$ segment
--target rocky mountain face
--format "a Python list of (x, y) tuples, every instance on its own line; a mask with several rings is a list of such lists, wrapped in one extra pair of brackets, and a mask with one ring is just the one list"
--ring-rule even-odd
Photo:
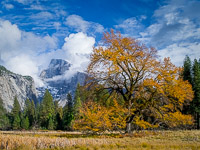
[(73, 97), (74, 94), (78, 83), (80, 83), (80, 85), (84, 85), (85, 80), (87, 75), (85, 74), (87, 73), (79, 72), (73, 73), (73, 75), (71, 75), (71, 71), (70, 70), (71, 64), (64, 60), (60, 59), (52, 59), (47, 69), (43, 70), (40, 75), (40, 77), (44, 82), (46, 86), (47, 87), (41, 87), (37, 88), (39, 98), (37, 99), (42, 100), (42, 98), (46, 89), (47, 88), (53, 96), (54, 100), (58, 100), (60, 104), (60, 105), (64, 106), (66, 102), (66, 97), (69, 92), (72, 94)]
[(53, 77), (64, 74), (65, 72), (65, 71), (69, 70), (69, 69), (71, 65), (71, 64), (66, 61), (65, 61), (61, 59), (52, 59), (47, 69), (43, 70), (40, 75), (41, 78), (44, 79), (52, 78)]
[(5, 67), (1, 66), (0, 67), (0, 96), (2, 99), (6, 109), (9, 111), (12, 109), (14, 101), (14, 97), (17, 96), (17, 98), (21, 106), (21, 108), (23, 108), (25, 101), (28, 97), (31, 100), (37, 101), (37, 95), (35, 85), (32, 77), (28, 76), (24, 76), (13, 73), (7, 70)]

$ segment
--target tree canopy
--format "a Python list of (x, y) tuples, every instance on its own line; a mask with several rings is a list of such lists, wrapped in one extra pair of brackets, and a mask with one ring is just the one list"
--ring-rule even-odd
[[(182, 70), (171, 63), (169, 58), (165, 58), (164, 61), (159, 61), (157, 58), (157, 51), (151, 47), (149, 48), (135, 39), (128, 37), (124, 37), (119, 33), (115, 33), (112, 29), (111, 32), (105, 32), (103, 39), (103, 44), (93, 49), (93, 53), (91, 55), (91, 62), (88, 67), (88, 72), (93, 79), (95, 83), (94, 85), (100, 85), (96, 87), (99, 88), (109, 89), (111, 93), (115, 91), (122, 95), (128, 109), (127, 118), (126, 117), (127, 126), (126, 131), (130, 133), (131, 127), (131, 123), (134, 119), (139, 118), (139, 119), (147, 122), (150, 118), (150, 122), (154, 124), (160, 122), (157, 120), (164, 120), (164, 116), (169, 113), (180, 112), (184, 102), (192, 100), (193, 96), (192, 88), (190, 84), (182, 79), (180, 75)], [(144, 117), (147, 112), (149, 114), (149, 118)]]

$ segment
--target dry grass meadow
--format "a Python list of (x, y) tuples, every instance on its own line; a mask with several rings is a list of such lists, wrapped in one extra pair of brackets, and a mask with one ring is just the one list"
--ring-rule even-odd
[(146, 131), (136, 132), (131, 136), (115, 134), (93, 135), (88, 135), (75, 132), (37, 131), (38, 132), (20, 131), (0, 131), (0, 149), (15, 150), (29, 150), (42, 149), (71, 150), (105, 150), (111, 149), (116, 150), (116, 149), (125, 150), (147, 150), (151, 149), (160, 150), (200, 150), (200, 131), (196, 130), (192, 130), (188, 131)]

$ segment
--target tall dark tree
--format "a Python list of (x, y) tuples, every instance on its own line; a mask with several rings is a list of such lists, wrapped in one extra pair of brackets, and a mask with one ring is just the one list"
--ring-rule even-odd
[[(190, 58), (187, 54), (184, 60), (183, 70), (182, 75), (184, 81), (188, 81), (191, 85), (192, 83), (192, 63)], [(188, 102), (183, 105), (182, 113), (187, 114), (192, 114), (193, 110), (193, 100), (192, 102)]]
[(191, 73), (192, 69), (192, 64), (189, 56), (187, 55), (184, 60), (183, 71), (183, 78), (184, 80), (188, 80), (189, 83), (192, 84), (192, 71)]
[(17, 99), (17, 97), (15, 97), (14, 100), (13, 108), (11, 112), (11, 117), (12, 115), (11, 119), (13, 120), (11, 120), (12, 124), (12, 128), (15, 129), (20, 129), (21, 124), (20, 126), (21, 121), (20, 117), (21, 109), (20, 105)]
[(24, 109), (24, 113), (25, 111), (28, 115), (30, 113), (31, 105), (31, 101), (28, 99), (26, 99)]
[(21, 119), (19, 115), (15, 115), (14, 118), (12, 125), (12, 128), (15, 130), (17, 130), (21, 128)]
[(55, 106), (55, 115), (56, 113), (55, 119), (55, 123), (54, 123), (56, 127), (57, 130), (59, 130), (63, 129), (62, 124), (63, 110), (61, 106), (59, 106), (58, 101), (56, 101), (54, 102)]
[(63, 125), (64, 129), (69, 130), (73, 129), (72, 128), (72, 123), (74, 119), (74, 116), (73, 103), (72, 97), (70, 93), (68, 93), (67, 98), (67, 102), (63, 109)]
[(49, 91), (47, 90), (46, 90), (42, 101), (41, 103), (39, 116), (40, 118), (41, 126), (44, 128), (48, 128), (49, 124), (49, 120), (52, 119), (54, 119), (55, 115), (54, 105), (53, 98)]
[[(27, 129), (26, 126), (27, 124), (32, 128), (34, 124), (35, 118), (36, 120), (35, 111), (35, 105), (33, 99), (31, 102), (28, 98), (25, 102), (25, 104), (22, 118), (23, 124), (26, 123), (25, 128), (26, 129)], [(28, 119), (28, 124), (27, 121), (27, 117)]]
[(80, 85), (78, 82), (77, 86), (74, 99), (74, 117), (75, 117), (79, 115), (79, 111), (82, 105), (82, 104), (80, 96)]
[(197, 122), (197, 129), (199, 129), (200, 127), (200, 66), (198, 61), (197, 60), (196, 58), (194, 61), (192, 71), (193, 69), (193, 87), (194, 93), (193, 106), (195, 115), (195, 119)]
[(23, 111), (23, 118), (24, 118), (28, 117), (29, 119), (31, 108), (31, 103), (29, 99), (26, 99)]
[(49, 130), (53, 130), (54, 128), (54, 122), (52, 117), (50, 117), (48, 121), (48, 124), (47, 129)]
[(24, 113), (21, 120), (21, 128), (27, 130), (29, 129), (29, 120), (28, 115), (27, 117)]
[(35, 107), (35, 108), (34, 111), (35, 109), (34, 121), (32, 123), (32, 129), (35, 129), (40, 127), (40, 103), (38, 103), (37, 102), (36, 107), (33, 100), (32, 102), (32, 107)]
[(36, 110), (34, 101), (32, 99), (31, 103), (30, 112), (29, 116), (30, 126), (33, 127), (36, 121)]
[(4, 107), (3, 101), (0, 96), (0, 129), (5, 129), (9, 127), (9, 121), (7, 116), (7, 112), (5, 108)]
[(14, 117), (14, 115), (19, 115), (21, 111), (21, 108), (18, 100), (16, 96), (14, 99), (14, 102), (13, 107), (11, 113)]

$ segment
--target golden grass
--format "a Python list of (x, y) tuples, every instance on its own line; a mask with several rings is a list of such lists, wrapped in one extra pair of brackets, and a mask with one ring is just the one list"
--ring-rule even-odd
[[(97, 136), (92, 137), (92, 136), (88, 137), (84, 136), (83, 138), (81, 133), (75, 132), (31, 132), (9, 131), (0, 131), (0, 149), (5, 149), (12, 150), (10, 149), (23, 150), (47, 149), (68, 150), (79, 150), (77, 149), (84, 150), (106, 150), (110, 149), (117, 150), (115, 149), (126, 150), (147, 150), (151, 149), (160, 150), (200, 150), (200, 131), (194, 130), (189, 131), (145, 131), (137, 133), (136, 132), (130, 137), (125, 136), (121, 136), (117, 134), (113, 134), (116, 136), (103, 135)], [(76, 138), (73, 138), (73, 134)], [(67, 136), (70, 135), (70, 138)], [(77, 138), (77, 134), (79, 137)]]

